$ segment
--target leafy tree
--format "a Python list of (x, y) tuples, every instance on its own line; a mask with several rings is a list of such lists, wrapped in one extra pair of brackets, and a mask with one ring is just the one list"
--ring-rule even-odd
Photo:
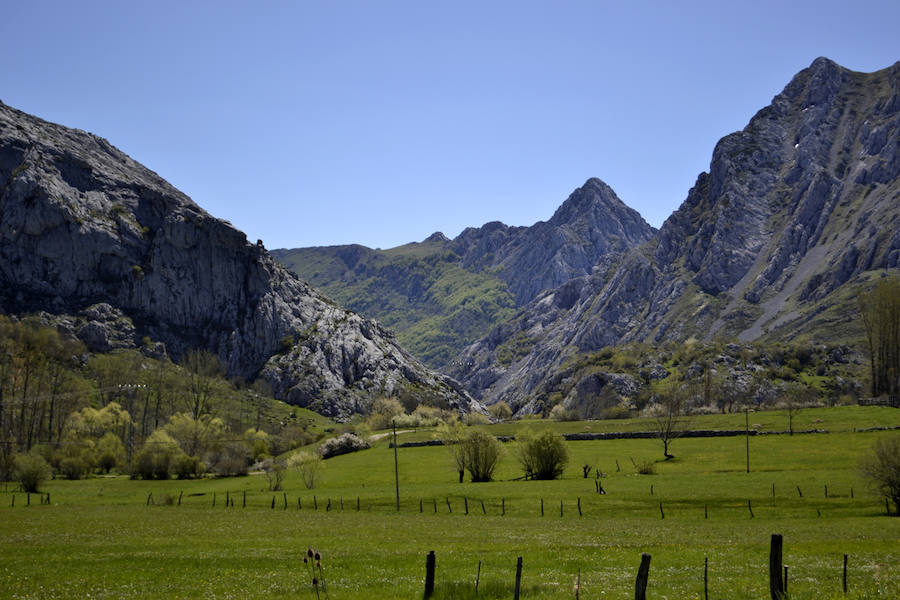
[(487, 482), (492, 480), (493, 473), (499, 460), (502, 455), (503, 449), (500, 443), (494, 436), (482, 431), (471, 431), (461, 440), (460, 447), (465, 467), (473, 482)]
[(182, 453), (176, 441), (161, 429), (155, 431), (149, 436), (141, 450), (134, 456), (132, 468), (132, 477), (139, 477), (143, 479), (168, 479), (171, 475), (175, 459)]
[(38, 493), (40, 486), (52, 476), (52, 469), (45, 459), (36, 452), (33, 451), (27, 454), (20, 454), (15, 458), (14, 479), (22, 485), (23, 491), (30, 493)]
[(900, 395), (900, 277), (895, 276), (880, 280), (870, 292), (859, 297), (860, 310), (865, 329), (870, 357), (871, 375), (871, 392), (873, 397), (885, 395), (895, 396)]
[(882, 437), (877, 440), (870, 455), (864, 457), (860, 463), (860, 471), (883, 495), (887, 499), (893, 502), (896, 515), (900, 516), (900, 436), (895, 435), (890, 437)]
[(374, 430), (390, 428), (394, 418), (404, 414), (405, 410), (401, 402), (395, 398), (378, 398), (373, 403), (369, 418), (367, 420), (369, 426)]
[(504, 401), (499, 401), (488, 408), (489, 412), (496, 420), (503, 421), (511, 418), (513, 413), (509, 405)]
[(550, 431), (546, 431), (536, 436), (520, 436), (518, 452), (518, 459), (524, 470), (527, 478), (543, 480), (549, 480), (559, 478), (563, 473), (569, 461), (569, 453), (563, 439)]
[(121, 464), (125, 454), (125, 448), (122, 442), (116, 435), (111, 432), (106, 432), (98, 441), (94, 449), (95, 455), (95, 465), (106, 473)]
[(170, 417), (168, 422), (163, 429), (174, 439), (185, 453), (190, 456), (200, 456), (205, 452), (213, 447), (216, 442), (224, 438), (226, 429), (223, 421), (216, 417), (206, 414), (196, 418), (187, 413), (176, 413)]

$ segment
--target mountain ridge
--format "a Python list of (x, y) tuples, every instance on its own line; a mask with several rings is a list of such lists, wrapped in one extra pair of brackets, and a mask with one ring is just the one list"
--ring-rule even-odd
[(430, 365), (442, 369), (465, 346), (507, 317), (542, 290), (558, 286), (573, 277), (596, 271), (614, 255), (645, 241), (655, 232), (634, 210), (626, 206), (605, 183), (593, 177), (570, 194), (549, 219), (529, 226), (509, 226), (497, 221), (465, 229), (452, 241), (438, 231), (424, 240), (386, 250), (374, 250), (357, 245), (272, 250), (272, 256), (343, 303), (396, 329), (402, 342)]
[[(450, 372), (487, 403), (504, 400), (520, 407), (567, 357), (630, 341), (663, 342), (693, 339), (788, 339), (830, 331), (837, 337), (862, 333), (852, 320), (854, 290), (864, 288), (879, 269), (897, 269), (900, 252), (900, 149), (900, 63), (871, 74), (851, 72), (821, 57), (795, 76), (771, 104), (758, 112), (743, 130), (724, 137), (716, 146), (708, 172), (701, 173), (682, 205), (669, 217), (652, 240), (624, 255), (600, 277), (587, 275), (541, 294), (513, 318), (467, 349)], [(522, 351), (509, 363), (498, 358), (497, 349), (505, 349), (516, 340)]]

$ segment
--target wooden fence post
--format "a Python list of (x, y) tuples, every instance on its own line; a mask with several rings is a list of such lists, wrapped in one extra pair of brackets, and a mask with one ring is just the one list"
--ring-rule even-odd
[(506, 497), (502, 498), (501, 511), (501, 516), (505, 516), (505, 498)]
[(577, 498), (577, 504), (578, 512), (580, 517), (583, 516), (580, 498), (581, 497)]
[(847, 582), (847, 573), (848, 555), (844, 553), (843, 558), (843, 567), (842, 584), (843, 594), (847, 594), (848, 589)]
[(663, 508), (662, 502), (660, 500), (659, 504), (659, 508), (661, 516), (661, 520), (665, 518), (665, 514)]
[(784, 597), (784, 583), (782, 577), (782, 553), (783, 539), (781, 534), (772, 534), (770, 545), (769, 572), (769, 583), (771, 600), (782, 600)]
[(651, 555), (647, 553), (642, 553), (640, 565), (635, 584), (635, 600), (646, 600), (646, 588), (648, 583), (650, 560), (651, 562)]
[(486, 510), (483, 499), (482, 501), (481, 499), (481, 505), (483, 513), (484, 514), (486, 515)]
[(446, 497), (446, 501), (448, 508), (448, 512), (452, 514), (452, 509), (451, 504), (449, 500), (449, 497)]
[(517, 557), (516, 575), (515, 579), (514, 600), (519, 600), (522, 569), (522, 557)]
[(468, 503), (467, 498), (468, 497), (464, 496), (464, 514), (467, 515), (468, 515)]
[(708, 557), (704, 557), (704, 573), (703, 577), (704, 585), (704, 600), (708, 600)]
[(180, 491), (177, 503), (177, 506), (181, 506), (183, 491), (184, 490)]
[(544, 502), (542, 497), (541, 499), (541, 515), (543, 518), (544, 514)]
[(215, 507), (216, 505), (216, 492), (213, 492), (212, 502), (212, 506)]
[(754, 514), (752, 508), (751, 501), (752, 500), (748, 499), (748, 509), (750, 514), (750, 518), (754, 518)]
[(435, 551), (429, 551), (426, 558), (426, 573), (424, 595), (424, 599), (429, 599), (432, 595), (434, 591), (435, 569)]
[(563, 516), (563, 502), (561, 499), (560, 504), (560, 518), (564, 517)]
[(480, 581), (480, 574), (481, 570), (482, 562), (483, 561), (479, 560), (476, 578), (475, 585), (475, 594), (477, 597), (478, 593), (478, 589)]
[(148, 495), (147, 501), (146, 504), (148, 507), (151, 503), (152, 497), (152, 493), (151, 491)]

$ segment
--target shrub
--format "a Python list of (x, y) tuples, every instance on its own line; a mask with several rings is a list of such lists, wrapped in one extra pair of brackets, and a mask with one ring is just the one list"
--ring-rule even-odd
[(469, 473), (473, 482), (486, 482), (492, 480), (492, 475), (501, 456), (503, 451), (501, 444), (494, 436), (482, 431), (471, 431), (460, 441), (460, 449), (465, 467)]
[(267, 479), (269, 491), (281, 491), (285, 472), (285, 465), (283, 461), (270, 458), (262, 462), (262, 469)]
[(561, 476), (569, 460), (568, 450), (563, 439), (549, 430), (535, 437), (524, 437), (519, 444), (518, 458), (525, 472), (527, 478), (545, 480), (555, 479)]
[(557, 421), (576, 421), (580, 418), (576, 411), (566, 409), (562, 404), (558, 404), (552, 408), (549, 414), (549, 419)]
[(469, 426), (476, 425), (485, 425), (490, 424), (488, 417), (483, 414), (476, 412), (471, 412), (466, 414), (463, 418), (464, 423)]
[(395, 417), (399, 417), (405, 413), (404, 408), (400, 401), (395, 398), (377, 398), (372, 405), (371, 413), (367, 420), (369, 427), (374, 430), (390, 428)]
[(250, 446), (245, 441), (231, 441), (210, 452), (207, 456), (207, 461), (211, 471), (220, 477), (242, 476), (248, 474), (252, 455)]
[(173, 471), (178, 479), (191, 479), (199, 477), (203, 475), (205, 471), (205, 466), (199, 457), (191, 456), (179, 451), (173, 458), (172, 463)]
[(23, 491), (30, 493), (38, 493), (40, 486), (52, 476), (52, 469), (45, 459), (36, 453), (17, 455), (14, 461), (14, 479), (22, 485)]
[(81, 456), (68, 456), (63, 458), (59, 462), (59, 469), (63, 476), (71, 480), (79, 480), (88, 472), (89, 466)]
[(641, 474), (648, 475), (656, 473), (656, 466), (654, 462), (650, 460), (645, 460), (639, 463), (635, 463), (636, 473)]
[(351, 433), (345, 433), (338, 437), (326, 440), (318, 449), (318, 453), (323, 459), (327, 459), (336, 456), (366, 449), (370, 447), (369, 443), (355, 435)]

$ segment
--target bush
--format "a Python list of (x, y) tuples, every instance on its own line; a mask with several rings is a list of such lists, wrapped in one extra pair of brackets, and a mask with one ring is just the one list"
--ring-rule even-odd
[(860, 470), (864, 477), (870, 480), (883, 496), (894, 503), (895, 515), (900, 515), (900, 435), (891, 437), (878, 439), (873, 448), (871, 454), (863, 458), (860, 463)]
[(81, 456), (68, 456), (63, 458), (59, 462), (59, 469), (63, 476), (71, 480), (79, 480), (88, 472), (89, 466)]
[(180, 451), (176, 442), (164, 430), (156, 430), (147, 440), (142, 448), (134, 457), (132, 467), (132, 478), (151, 479), (168, 479), (171, 475), (173, 460)]
[(177, 478), (183, 480), (197, 478), (203, 475), (205, 471), (205, 466), (199, 457), (191, 456), (179, 451), (173, 458), (172, 463), (173, 471)]
[(207, 457), (210, 470), (220, 477), (244, 476), (248, 474), (252, 455), (250, 446), (245, 441), (233, 441), (225, 444), (209, 453)]
[(469, 426), (476, 425), (487, 425), (491, 423), (487, 416), (477, 412), (471, 412), (466, 414), (463, 418), (464, 423)]
[(636, 472), (639, 474), (650, 475), (656, 473), (656, 466), (654, 462), (650, 460), (645, 460), (639, 463), (635, 463)]
[(14, 463), (14, 479), (21, 484), (24, 492), (31, 493), (38, 493), (40, 486), (52, 476), (52, 469), (45, 459), (36, 453), (32, 453), (16, 456)]
[(318, 453), (323, 459), (327, 459), (336, 456), (366, 449), (370, 447), (369, 443), (355, 435), (351, 433), (345, 433), (338, 437), (326, 440), (318, 449)]
[(549, 430), (535, 437), (524, 437), (519, 444), (519, 454), (518, 458), (525, 472), (527, 478), (543, 480), (555, 479), (561, 476), (569, 460), (568, 450), (563, 439)]
[(575, 411), (566, 409), (562, 404), (558, 404), (552, 408), (549, 414), (549, 419), (557, 421), (575, 421), (579, 420), (579, 414)]
[(487, 482), (492, 480), (492, 475), (503, 451), (501, 444), (495, 437), (482, 431), (473, 431), (460, 441), (460, 449), (465, 467), (469, 473), (473, 482)]

